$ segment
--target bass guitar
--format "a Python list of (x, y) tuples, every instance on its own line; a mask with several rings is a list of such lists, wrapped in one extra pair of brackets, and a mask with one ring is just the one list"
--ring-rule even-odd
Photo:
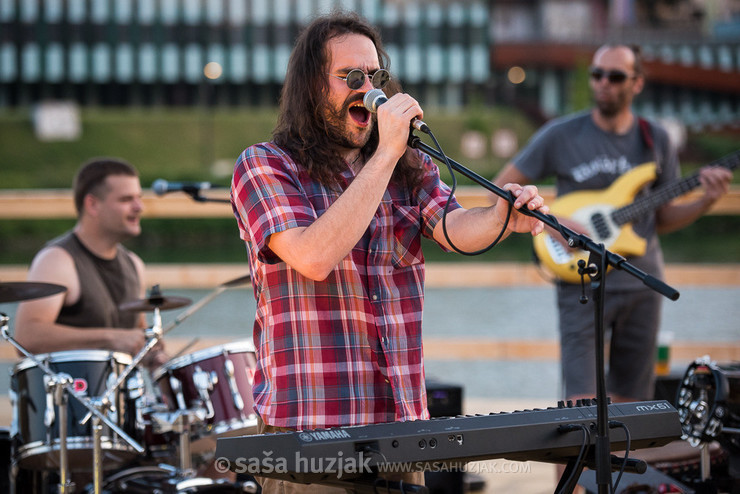
[[(645, 253), (647, 241), (635, 233), (631, 225), (634, 220), (657, 209), (671, 200), (692, 190), (700, 185), (698, 172), (684, 178), (657, 188), (649, 194), (635, 200), (635, 196), (646, 184), (655, 180), (657, 176), (655, 163), (650, 162), (639, 166), (621, 176), (608, 188), (596, 191), (578, 191), (567, 194), (557, 199), (550, 207), (551, 214), (572, 219), (584, 225), (587, 235), (596, 242), (601, 243), (609, 250), (621, 256), (639, 256)], [(582, 250), (569, 249), (552, 237), (549, 232), (544, 232), (534, 238), (534, 251), (540, 262), (557, 278), (570, 283), (579, 283), (578, 260), (587, 261), (589, 253)], [(740, 164), (740, 150), (710, 163), (710, 166), (722, 166), (732, 170)]]

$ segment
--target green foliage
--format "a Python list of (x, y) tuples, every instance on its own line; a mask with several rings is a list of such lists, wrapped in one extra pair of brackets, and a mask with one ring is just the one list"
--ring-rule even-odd
[[(140, 170), (144, 188), (160, 177), (173, 181), (192, 180), (228, 184), (233, 163), (244, 148), (253, 143), (269, 140), (277, 116), (275, 109), (219, 109), (214, 112), (192, 109), (82, 110), (83, 138), (74, 142), (39, 142), (34, 135), (30, 113), (22, 111), (0, 113), (0, 161), (2, 172), (2, 188), (69, 188), (74, 174), (80, 164), (95, 156), (116, 156), (129, 160)], [(143, 234), (127, 244), (149, 262), (242, 262), (246, 260), (243, 243), (239, 238), (234, 219), (146, 219), (142, 221)], [(499, 129), (510, 129), (516, 134), (519, 146), (524, 145), (536, 128), (514, 109), (472, 105), (463, 113), (439, 113), (425, 117), (447, 155), (483, 177), (492, 178), (509, 157), (495, 157), (491, 148), (491, 135)], [(689, 228), (663, 237), (667, 260), (674, 262), (738, 262), (740, 258), (740, 216), (718, 217), (704, 217)], [(75, 220), (3, 220), (0, 230), (0, 263), (29, 263), (35, 253), (45, 242), (71, 228)], [(429, 261), (530, 261), (531, 241), (527, 235), (515, 235), (483, 256), (469, 257), (443, 252), (434, 244), (426, 243), (425, 254)], [(689, 136), (688, 160), (684, 160), (684, 174), (697, 166), (737, 150), (736, 135), (706, 134)], [(461, 135), (471, 130), (483, 133), (487, 149), (482, 157), (474, 159), (462, 156)], [(440, 163), (442, 178), (450, 184), (449, 171)], [(459, 185), (471, 184), (471, 180), (457, 175)], [(740, 180), (736, 172), (734, 182)]]
[[(160, 177), (175, 181), (190, 180), (228, 183), (234, 161), (248, 145), (270, 139), (277, 117), (276, 109), (219, 109), (213, 112), (196, 109), (130, 109), (110, 110), (83, 109), (82, 114), (83, 135), (76, 142), (39, 142), (34, 135), (30, 113), (22, 111), (0, 114), (0, 161), (3, 165), (3, 188), (68, 188), (79, 165), (95, 156), (114, 156), (128, 160), (139, 169), (143, 186), (148, 187), (153, 180)], [(442, 113), (424, 119), (432, 128), (445, 153), (463, 165), (486, 177), (491, 177), (506, 161), (493, 155), (490, 145), (492, 131), (506, 127), (517, 133), (520, 144), (526, 142), (534, 129), (524, 117), (512, 110), (474, 105), (475, 109), (465, 113)], [(483, 131), (486, 143), (486, 155), (477, 159), (466, 159), (461, 153), (460, 139), (465, 130)], [(460, 184), (471, 184), (469, 180), (460, 177)], [(443, 169), (444, 178), (450, 177)], [(434, 145), (431, 141), (424, 139), (427, 144)]]
[(569, 112), (574, 112), (584, 110), (591, 106), (592, 100), (589, 84), (589, 58), (580, 58), (576, 63), (574, 70), (569, 73), (568, 78), (568, 96), (569, 100), (566, 105), (569, 109)]
[[(209, 218), (205, 219), (142, 219), (142, 234), (126, 243), (127, 247), (135, 251), (148, 263), (235, 263), (246, 262), (245, 246), (239, 235), (235, 220), (230, 218)], [(740, 262), (740, 216), (707, 216), (685, 229), (662, 237), (665, 255), (667, 262), (708, 263)], [(28, 264), (38, 250), (44, 243), (71, 228), (74, 220), (3, 220), (0, 232), (0, 264)], [(528, 262), (532, 261), (532, 244), (530, 235), (518, 234), (511, 236), (490, 251), (480, 256), (465, 256), (452, 252), (445, 252), (431, 241), (424, 239), (423, 244), (425, 258), (430, 262), (495, 262), (499, 261)]]

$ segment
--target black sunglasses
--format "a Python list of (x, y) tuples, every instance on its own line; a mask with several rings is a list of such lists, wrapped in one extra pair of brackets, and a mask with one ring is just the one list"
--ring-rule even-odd
[(589, 72), (591, 78), (598, 82), (603, 78), (601, 77), (606, 77), (609, 83), (616, 84), (620, 84), (624, 82), (629, 78), (633, 78), (637, 77), (633, 75), (631, 76), (624, 72), (619, 70), (614, 70), (606, 71), (600, 68), (591, 68)]
[(365, 83), (366, 77), (369, 77), (371, 83), (374, 88), (381, 89), (390, 81), (390, 73), (384, 69), (379, 69), (369, 75), (359, 69), (352, 69), (344, 77), (329, 73), (329, 75), (345, 81), (348, 87), (353, 90), (359, 90)]

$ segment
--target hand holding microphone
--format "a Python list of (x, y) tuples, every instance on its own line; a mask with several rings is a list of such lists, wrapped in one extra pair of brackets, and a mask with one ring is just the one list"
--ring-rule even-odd
[[(388, 99), (384, 92), (380, 89), (372, 89), (366, 93), (363, 99), (363, 104), (367, 110), (372, 113), (376, 113), (379, 106), (388, 101)], [(411, 127), (425, 133), (429, 133), (430, 129), (424, 122), (417, 118), (413, 118), (410, 122)]]

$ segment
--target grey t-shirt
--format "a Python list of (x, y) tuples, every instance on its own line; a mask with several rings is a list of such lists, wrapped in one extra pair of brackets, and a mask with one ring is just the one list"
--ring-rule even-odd
[[(624, 136), (606, 132), (595, 125), (589, 111), (576, 114), (552, 120), (542, 127), (512, 160), (517, 169), (531, 181), (536, 182), (549, 177), (555, 177), (558, 196), (581, 190), (599, 190), (607, 188), (621, 175), (644, 163), (655, 161), (658, 165), (658, 179), (644, 187), (635, 199), (649, 193), (652, 188), (679, 178), (680, 172), (677, 155), (671, 144), (664, 129), (651, 121), (647, 133), (642, 132), (638, 120)], [(648, 240), (645, 256), (626, 258), (630, 263), (649, 274), (663, 279), (663, 258), (655, 228), (655, 214), (646, 214), (632, 224), (636, 234)], [(606, 281), (606, 290), (615, 291), (644, 288), (642, 282), (622, 271), (612, 270)]]

